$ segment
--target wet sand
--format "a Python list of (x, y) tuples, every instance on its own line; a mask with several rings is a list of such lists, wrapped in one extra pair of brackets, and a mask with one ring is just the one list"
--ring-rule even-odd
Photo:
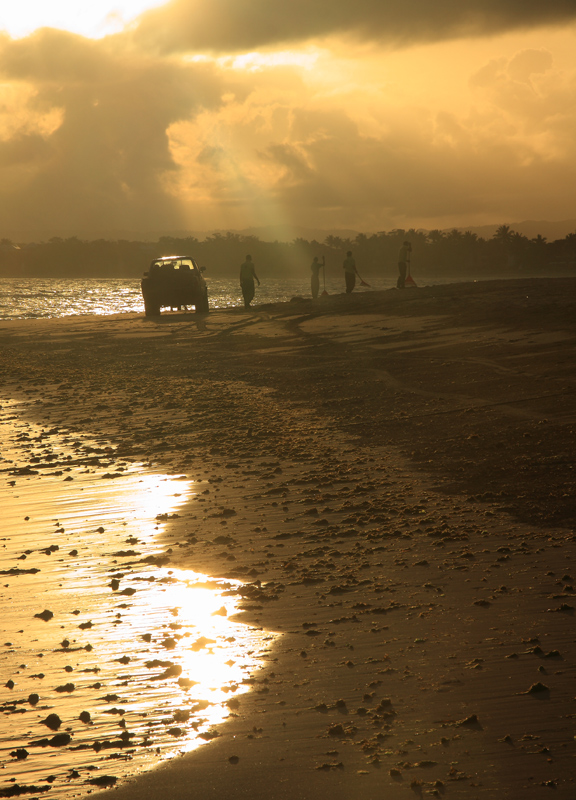
[(0, 711), (0, 797), (36, 794), (47, 791), (54, 800), (68, 800), (92, 786), (107, 786), (209, 741), (234, 704), (250, 688), (251, 676), (275, 637), (236, 618), (244, 584), (170, 566), (174, 545), (167, 528), (189, 498), (202, 493), (207, 486), (119, 460), (110, 442), (92, 440), (81, 434), (68, 435), (54, 427), (46, 428), (19, 417), (19, 403), (11, 401), (0, 407), (0, 474), (4, 476), (2, 530), (0, 541), (0, 675), (4, 675)]
[(154, 321), (137, 315), (0, 323), (3, 395), (26, 401), (26, 415), (45, 425), (107, 438), (126, 463), (139, 462), (207, 484), (165, 528), (174, 567), (245, 582), (243, 621), (280, 634), (253, 674), (252, 691), (242, 696), (212, 742), (113, 790), (116, 800), (149, 797), (259, 798), (502, 797), (574, 797), (576, 768), (575, 503), (575, 279), (490, 282), (340, 296), (208, 315), (166, 314)]

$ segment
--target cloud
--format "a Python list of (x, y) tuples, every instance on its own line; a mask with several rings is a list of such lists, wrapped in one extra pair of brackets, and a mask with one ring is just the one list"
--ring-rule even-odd
[(511, 58), (501, 57), (497, 59), (492, 59), (472, 75), (470, 79), (470, 84), (475, 87), (487, 88), (505, 84), (521, 84), (532, 86), (532, 76), (537, 76), (547, 73), (552, 69), (554, 61), (552, 54), (549, 50), (542, 49), (526, 49), (518, 52)]
[[(566, 218), (576, 202), (576, 76), (572, 61), (572, 38), (566, 33), (512, 34), (496, 49), (493, 41), (453, 42), (394, 50), (350, 47), (347, 38), (332, 38), (323, 48), (311, 47), (234, 59), (161, 53), (142, 47), (142, 29), (96, 41), (46, 28), (20, 41), (0, 36), (0, 216), (4, 231), (29, 229), (83, 235), (121, 230), (154, 233), (186, 229), (238, 228), (273, 223), (380, 230), (396, 227), (442, 227), (527, 218)], [(335, 10), (349, 13), (352, 3)], [(513, 5), (503, 4), (510, 16)]]
[[(557, 68), (549, 50), (526, 48), (487, 63), (472, 75), (472, 103), (465, 108), (438, 109), (388, 102), (384, 90), (375, 96), (372, 85), (343, 87), (339, 95), (333, 88), (304, 87), (294, 78), (293, 91), (274, 95), (271, 74), (251, 76), (253, 90), (248, 99), (234, 100), (198, 119), (190, 130), (181, 132), (182, 139), (194, 144), (181, 162), (181, 178), (189, 184), (195, 181), (194, 193), (202, 198), (203, 211), (217, 213), (225, 207), (232, 228), (258, 223), (265, 205), (276, 220), (327, 228), (340, 227), (373, 230), (418, 226), (434, 228), (528, 218), (566, 218), (576, 199), (576, 144), (572, 133), (576, 124), (576, 74)], [(424, 63), (430, 52), (421, 55)]]
[(552, 157), (556, 155), (572, 159), (576, 154), (572, 133), (576, 120), (576, 74), (572, 71), (563, 70), (555, 66), (552, 53), (545, 48), (521, 50), (509, 58), (503, 57), (491, 60), (471, 76), (470, 83), (476, 94), (477, 101), (488, 108), (493, 120), (499, 120), (501, 125), (513, 126), (517, 136), (530, 137), (534, 150)]
[[(21, 88), (18, 126), (6, 119), (3, 128), (0, 113), (0, 214), (5, 225), (41, 229), (93, 230), (178, 228), (184, 224), (180, 202), (166, 189), (166, 176), (178, 169), (170, 150), (167, 132), (171, 124), (194, 115), (204, 108), (218, 107), (223, 85), (213, 65), (160, 60), (122, 47), (117, 39), (94, 41), (53, 29), (44, 29), (22, 40), (0, 39), (0, 76), (5, 82)], [(51, 127), (41, 123), (48, 118), (54, 120)]]
[(533, 216), (536, 206), (545, 207), (549, 214), (562, 216), (563, 210), (576, 199), (575, 172), (564, 160), (547, 159), (512, 129), (506, 139), (492, 123), (476, 129), (471, 119), (463, 121), (446, 112), (428, 118), (426, 128), (408, 134), (401, 120), (389, 122), (388, 130), (377, 136), (368, 136), (357, 130), (340, 126), (339, 132), (268, 148), (263, 156), (277, 167), (277, 175), (270, 188), (270, 194), (280, 206), (298, 211), (301, 219), (314, 219), (316, 224), (326, 226), (337, 217), (339, 225), (377, 230), (403, 223), (407, 226), (445, 227), (458, 218), (460, 224), (472, 224), (474, 219), (488, 214), (494, 219), (509, 218), (512, 208), (519, 218)]
[(286, 43), (295, 43), (331, 36), (351, 36), (362, 40), (390, 45), (405, 46), (420, 42), (432, 42), (472, 36), (480, 36), (545, 25), (554, 25), (576, 19), (576, 6), (572, 0), (433, 0), (295, 0), (197, 0), (172, 0), (166, 5), (143, 14), (134, 32), (135, 39), (140, 45), (164, 52), (239, 52)]

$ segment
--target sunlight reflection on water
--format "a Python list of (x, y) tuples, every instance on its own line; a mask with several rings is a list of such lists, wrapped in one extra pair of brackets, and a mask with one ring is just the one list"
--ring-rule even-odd
[[(0, 319), (19, 319), (52, 318), (70, 315), (134, 313), (143, 313), (144, 309), (139, 279), (92, 279), (88, 280), (56, 279), (47, 280), (31, 279), (12, 279), (2, 278), (0, 282)], [(256, 290), (255, 305), (288, 301), (295, 296), (310, 297), (310, 282), (307, 276), (297, 279), (267, 279), (262, 276), (262, 284)], [(207, 276), (210, 310), (243, 307), (243, 302), (238, 281), (233, 279), (211, 278)], [(337, 274), (327, 276), (326, 287), (329, 294), (341, 294), (344, 288), (339, 268)], [(373, 287), (379, 289), (390, 288), (393, 284), (392, 277), (384, 276), (381, 281), (370, 279)]]
[[(275, 636), (232, 619), (239, 601), (238, 581), (225, 581), (169, 566), (170, 550), (159, 542), (166, 519), (181, 509), (195, 489), (192, 480), (146, 473), (141, 465), (114, 466), (113, 450), (107, 447), (99, 465), (87, 467), (77, 441), (73, 452), (63, 432), (50, 432), (14, 417), (15, 403), (1, 404), (0, 429), (4, 443), (0, 465), (7, 487), (0, 557), (2, 614), (0, 668), (8, 682), (0, 708), (0, 789), (17, 784), (50, 787), (50, 797), (61, 800), (78, 793), (79, 785), (100, 775), (118, 778), (153, 766), (160, 760), (192, 749), (217, 735), (214, 726), (224, 721), (253, 682), (252, 676)], [(30, 456), (42, 443), (44, 462), (30, 465)], [(51, 714), (59, 715), (61, 726), (51, 729), (42, 722)], [(54, 616), (46, 621), (36, 616), (47, 609)]]

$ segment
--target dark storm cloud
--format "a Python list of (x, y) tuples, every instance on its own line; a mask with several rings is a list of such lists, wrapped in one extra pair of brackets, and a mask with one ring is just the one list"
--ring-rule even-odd
[[(0, 141), (0, 214), (5, 225), (47, 229), (85, 230), (171, 228), (183, 225), (180, 205), (166, 188), (165, 179), (177, 169), (170, 151), (168, 132), (170, 124), (191, 117), (201, 109), (218, 107), (222, 87), (211, 66), (158, 60), (118, 46), (118, 40), (93, 41), (62, 31), (44, 29), (25, 39), (0, 38), (0, 79), (23, 88), (22, 103), (18, 110), (20, 125)], [(38, 121), (51, 114), (56, 116), (52, 130), (43, 130)]]
[(571, 0), (441, 0), (305, 0), (173, 0), (166, 5), (143, 14), (135, 33), (136, 40), (167, 53), (187, 50), (221, 52), (240, 51), (334, 35), (349, 35), (372, 42), (378, 41), (395, 45), (406, 45), (412, 42), (432, 42), (468, 36), (478, 36), (543, 25), (566, 22), (576, 19), (576, 3)]

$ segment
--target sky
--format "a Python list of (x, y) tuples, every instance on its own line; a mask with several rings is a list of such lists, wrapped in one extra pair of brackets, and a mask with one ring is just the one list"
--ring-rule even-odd
[(0, 0), (0, 238), (28, 231), (82, 236), (129, 231), (142, 235), (176, 231), (235, 230), (280, 225), (289, 234), (303, 228), (373, 232), (396, 229), (469, 227), (526, 220), (561, 220), (576, 217), (576, 0), (303, 0), (97, 0), (18, 0)]

